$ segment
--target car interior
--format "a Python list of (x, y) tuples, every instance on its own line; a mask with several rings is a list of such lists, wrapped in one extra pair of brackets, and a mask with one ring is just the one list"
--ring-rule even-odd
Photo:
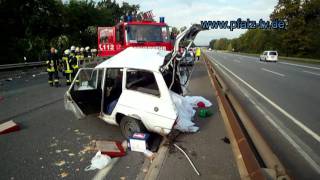
[(105, 85), (103, 111), (106, 114), (111, 114), (116, 104), (118, 99), (120, 98), (122, 91), (122, 81), (123, 73), (122, 69), (118, 68), (109, 68), (111, 69), (107, 69), (107, 72)]
[[(99, 113), (101, 109), (101, 98), (102, 96), (101, 81), (103, 74), (103, 69), (98, 69), (100, 70), (94, 69), (82, 69), (79, 73), (78, 79), (80, 83), (74, 83), (73, 87), (71, 89), (70, 94), (74, 101), (82, 111), (84, 114), (88, 114)], [(87, 88), (80, 88), (82, 87), (86, 86), (85, 87)]]
[(157, 96), (160, 96), (160, 94), (158, 86), (155, 78), (153, 73), (148, 71), (138, 70), (128, 70), (127, 73), (127, 79), (126, 88), (131, 90), (135, 90), (141, 92)]

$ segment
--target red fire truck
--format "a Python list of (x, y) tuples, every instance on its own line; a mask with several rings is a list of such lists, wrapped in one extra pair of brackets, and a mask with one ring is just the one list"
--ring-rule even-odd
[(140, 20), (133, 20), (133, 17), (127, 16), (123, 21), (112, 27), (98, 27), (98, 56), (103, 57), (107, 57), (112, 56), (118, 53), (128, 47), (153, 48), (161, 49), (170, 51), (174, 48), (172, 43), (168, 25), (164, 21), (164, 17), (160, 17), (160, 21), (156, 22), (151, 18), (149, 21), (147, 18)]

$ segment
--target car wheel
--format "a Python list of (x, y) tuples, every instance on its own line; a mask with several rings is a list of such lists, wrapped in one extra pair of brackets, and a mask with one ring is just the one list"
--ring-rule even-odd
[(141, 122), (141, 121), (135, 119), (127, 116), (126, 116), (121, 119), (120, 126), (122, 135), (127, 139), (133, 135), (134, 133), (138, 133), (141, 132), (141, 133), (146, 132), (146, 128), (144, 126)]

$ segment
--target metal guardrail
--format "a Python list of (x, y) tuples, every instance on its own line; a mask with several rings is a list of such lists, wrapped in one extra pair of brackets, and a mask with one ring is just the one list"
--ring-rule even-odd
[(41, 66), (45, 65), (45, 61), (41, 61), (39, 62), (32, 62), (22, 63), (10, 64), (0, 65), (0, 70), (5, 70), (14, 69), (33, 66), (35, 67), (36, 66)]
[[(220, 75), (217, 69), (204, 52), (202, 52), (204, 59), (212, 85), (215, 87), (219, 106), (231, 143), (235, 158), (238, 165), (239, 172), (242, 179), (290, 179), (285, 170), (284, 167), (280, 161), (276, 156), (253, 124), (251, 118), (242, 107), (238, 100), (233, 95), (227, 84)], [(262, 160), (265, 167), (262, 166), (258, 159)], [(248, 138), (245, 134), (249, 135)]]

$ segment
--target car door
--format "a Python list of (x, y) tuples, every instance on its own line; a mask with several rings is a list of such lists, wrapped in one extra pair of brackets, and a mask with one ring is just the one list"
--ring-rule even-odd
[(70, 87), (65, 94), (64, 101), (65, 105), (65, 109), (73, 112), (76, 117), (80, 119), (85, 117), (87, 115), (101, 112), (102, 86), (101, 84), (104, 73), (104, 69), (85, 68), (81, 68), (77, 74), (73, 82)]
[[(170, 100), (170, 95), (163, 90), (166, 85), (162, 77), (160, 73), (157, 74), (153, 72), (145, 70), (127, 69), (125, 79), (126, 79), (125, 88), (118, 103), (132, 116), (143, 121), (143, 123), (149, 130), (153, 131), (157, 131), (156, 128), (170, 129), (175, 121), (177, 115), (175, 111), (173, 105)], [(162, 78), (162, 84), (157, 83)]]

